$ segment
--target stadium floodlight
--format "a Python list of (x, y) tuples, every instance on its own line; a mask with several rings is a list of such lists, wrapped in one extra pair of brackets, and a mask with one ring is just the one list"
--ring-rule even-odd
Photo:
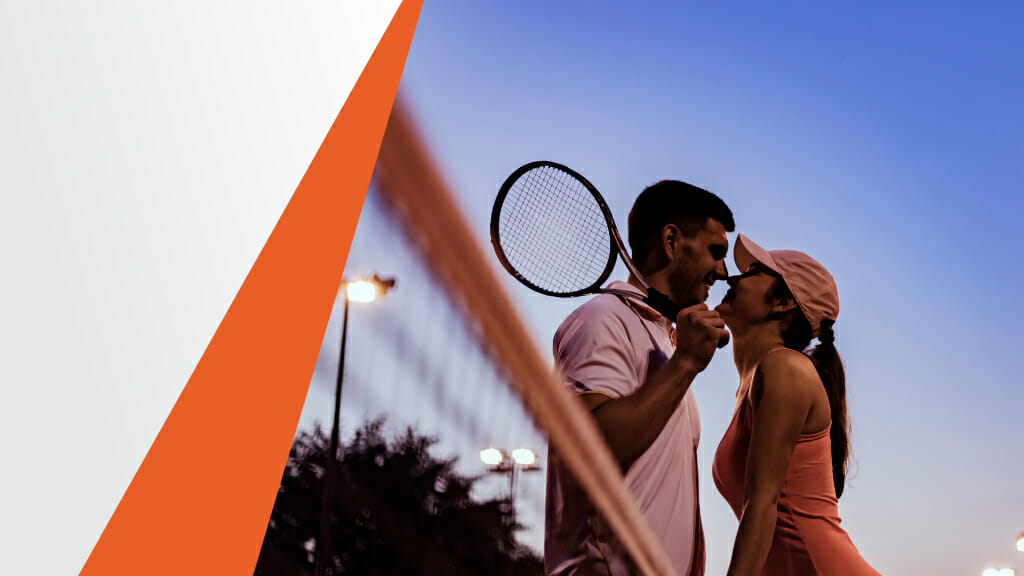
[(512, 451), (512, 457), (516, 464), (523, 466), (531, 466), (537, 461), (537, 455), (532, 451), (525, 448), (519, 448)]
[(537, 455), (534, 451), (524, 448), (513, 449), (510, 456), (498, 449), (491, 447), (480, 451), (481, 461), (490, 468), (487, 472), (502, 474), (509, 474), (509, 502), (511, 506), (510, 510), (514, 523), (515, 511), (516, 488), (518, 477), (521, 472), (535, 472), (543, 469), (535, 465), (537, 460)]
[(349, 301), (355, 302), (366, 303), (374, 301), (377, 296), (377, 288), (375, 284), (369, 281), (359, 280), (346, 284), (346, 296)]
[(488, 448), (480, 451), (480, 458), (483, 463), (490, 466), (497, 466), (501, 464), (504, 459), (504, 454), (499, 450), (495, 448)]
[(333, 504), (333, 488), (340, 432), (340, 403), (342, 390), (349, 307), (349, 302), (374, 302), (378, 296), (382, 296), (395, 286), (396, 282), (394, 278), (381, 279), (376, 273), (371, 280), (342, 281), (339, 290), (344, 292), (344, 306), (334, 408), (329, 454), (324, 479), (324, 488), (321, 498), (321, 518), (320, 537), (317, 541), (317, 554), (315, 572), (316, 576), (325, 576), (330, 555), (331, 515)]
[(342, 286), (345, 291), (346, 301), (364, 303), (373, 302), (379, 297), (385, 294), (394, 287), (396, 282), (394, 278), (382, 278), (375, 274), (372, 279), (360, 279), (353, 281), (343, 281)]

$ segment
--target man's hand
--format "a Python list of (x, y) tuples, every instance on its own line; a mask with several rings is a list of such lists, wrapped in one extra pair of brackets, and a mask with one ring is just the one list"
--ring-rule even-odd
[(704, 371), (714, 354), (721, 339), (728, 336), (724, 321), (719, 315), (717, 311), (711, 310), (703, 303), (682, 309), (678, 314), (676, 320), (676, 349), (671, 360), (697, 372)]

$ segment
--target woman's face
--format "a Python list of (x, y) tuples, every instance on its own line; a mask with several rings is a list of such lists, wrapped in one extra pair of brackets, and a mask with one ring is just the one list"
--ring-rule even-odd
[(744, 273), (727, 278), (730, 288), (719, 305), (715, 308), (732, 331), (736, 332), (768, 318), (773, 306), (773, 293), (777, 276), (771, 271), (755, 261)]

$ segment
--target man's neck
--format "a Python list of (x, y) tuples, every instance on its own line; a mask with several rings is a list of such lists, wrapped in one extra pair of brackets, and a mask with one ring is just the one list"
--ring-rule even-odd
[(626, 282), (637, 288), (646, 294), (647, 290), (641, 281), (634, 275), (630, 274)]
[[(656, 272), (649, 272), (647, 273), (641, 272), (649, 287), (669, 297), (678, 305), (682, 305), (671, 296), (671, 292), (667, 277), (665, 273), (665, 268)], [(646, 293), (647, 289), (643, 285), (638, 278), (631, 274), (629, 278), (629, 283), (641, 289)]]

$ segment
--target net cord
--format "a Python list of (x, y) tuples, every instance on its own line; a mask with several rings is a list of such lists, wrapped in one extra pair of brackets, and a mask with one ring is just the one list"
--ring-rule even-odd
[(402, 223), (406, 233), (430, 263), (436, 276), (475, 327), (493, 359), (504, 369), (538, 426), (548, 434), (549, 441), (619, 539), (643, 575), (670, 576), (675, 574), (665, 553), (624, 484), (622, 474), (593, 419), (550, 370), (489, 263), (416, 130), (400, 98), (395, 104), (378, 158), (375, 176), (382, 196)]

